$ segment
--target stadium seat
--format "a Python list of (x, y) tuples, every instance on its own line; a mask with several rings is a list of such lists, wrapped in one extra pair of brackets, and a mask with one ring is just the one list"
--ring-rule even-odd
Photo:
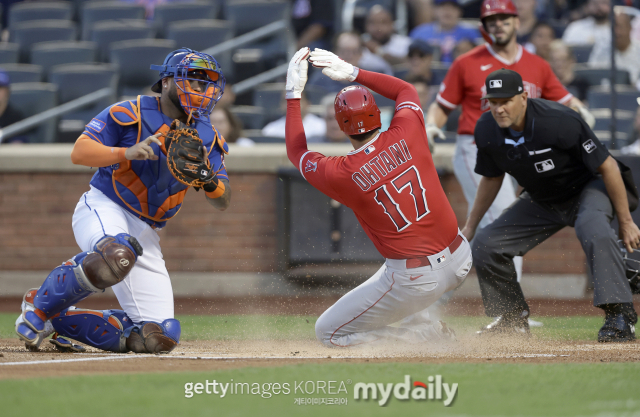
[(198, 1), (191, 3), (182, 2), (178, 3), (164, 3), (156, 5), (154, 11), (153, 24), (159, 38), (163, 38), (167, 37), (167, 32), (170, 24), (175, 22), (184, 21), (191, 21), (203, 19), (216, 19), (219, 13), (221, 5), (219, 1), (211, 2)]
[[(11, 104), (22, 113), (24, 117), (29, 117), (50, 109), (57, 105), (57, 88), (55, 84), (35, 82), (37, 83), (19, 83), (10, 85), (11, 95)], [(55, 118), (47, 121), (38, 126), (35, 130), (26, 134), (29, 138), (31, 143), (49, 143), (55, 141), (57, 120)]]
[[(200, 51), (203, 51), (227, 40), (233, 38), (233, 28), (230, 22), (219, 20), (202, 20), (185, 21), (181, 21), (170, 23), (167, 32), (167, 39), (174, 40), (179, 47), (185, 47)], [(217, 60), (226, 76), (232, 76), (233, 70), (231, 56), (232, 51), (228, 51), (213, 57)]]
[(236, 36), (249, 32), (279, 20), (290, 20), (289, 2), (280, 0), (227, 0), (224, 4), (224, 11), (225, 19), (231, 21), (235, 30)]
[[(596, 123), (593, 131), (610, 131), (611, 119), (612, 112), (610, 108), (596, 108), (590, 110), (596, 119)], [(634, 119), (635, 111), (621, 110), (616, 110), (616, 130), (620, 132), (627, 132), (631, 129)]]
[(82, 110), (63, 116), (63, 120), (82, 120), (82, 125), (86, 124), (99, 112), (116, 101), (116, 93), (118, 78), (118, 70), (117, 66), (110, 64), (96, 63), (80, 64), (71, 64), (59, 65), (51, 69), (50, 74), (50, 81), (58, 86), (58, 101), (62, 104), (94, 92), (103, 88), (110, 87), (113, 89), (113, 94)]
[(445, 77), (449, 69), (449, 64), (441, 62), (432, 62), (431, 69), (432, 73), (432, 77), (437, 80), (444, 80)]
[(10, 43), (2, 42), (0, 45), (0, 64), (11, 63), (17, 63), (19, 55), (19, 45), (15, 43)]
[[(604, 68), (590, 68), (582, 67), (580, 68), (576, 65), (575, 73), (577, 78), (585, 79), (591, 86), (602, 85), (610, 85), (610, 80), (611, 70)], [(619, 84), (630, 85), (630, 77), (628, 72), (623, 70), (616, 70), (616, 80), (615, 84)]]
[(52, 42), (45, 42), (34, 44), (31, 49), (31, 57), (30, 62), (43, 67), (45, 79), (48, 79), (51, 69), (55, 66), (64, 64), (96, 62), (97, 58), (98, 52), (97, 46), (94, 42), (82, 41), (63, 41), (61, 42), (56, 41)]
[(14, 3), (9, 7), (8, 22), (9, 27), (12, 28), (17, 24), (27, 21), (40, 20), (71, 20), (73, 12), (72, 3), (65, 1), (37, 1), (35, 2), (26, 2)]
[(76, 40), (77, 30), (75, 23), (65, 20), (40, 20), (36, 21), (29, 21), (21, 23), (17, 23), (10, 32), (10, 41), (19, 44), (20, 49), (19, 58), (19, 62), (27, 62), (29, 55), (31, 46), (36, 43), (48, 41), (71, 41)]
[[(253, 93), (253, 104), (264, 109), (265, 124), (281, 117), (284, 113), (282, 107), (282, 103), (285, 87), (285, 83), (268, 83), (258, 86)], [(309, 93), (308, 88), (312, 86), (307, 86), (305, 89), (305, 93), (309, 99)]]
[(574, 45), (570, 47), (570, 48), (574, 55), (577, 63), (584, 63), (588, 62), (590, 56), (594, 45)]
[(133, 40), (117, 42), (111, 45), (110, 62), (120, 66), (120, 95), (136, 95), (141, 94), (143, 90), (151, 87), (158, 79), (158, 72), (150, 70), (150, 65), (155, 64), (162, 64), (167, 54), (177, 48), (176, 42), (171, 40), (147, 39), (142, 39), (138, 40)]
[[(289, 60), (287, 49), (292, 35), (289, 31), (283, 30), (272, 36), (242, 47), (234, 52), (234, 74), (239, 79), (248, 78), (276, 66)], [(290, 21), (290, 2), (279, 0), (229, 0), (224, 4), (225, 18), (233, 23), (236, 36), (243, 34), (280, 20)]]
[(263, 108), (256, 106), (234, 106), (229, 109), (235, 115), (242, 121), (243, 127), (247, 129), (261, 129), (265, 126), (264, 119), (264, 113)]
[[(628, 86), (616, 86), (616, 107), (623, 110), (634, 111), (638, 106), (637, 100), (640, 96), (640, 92), (632, 87)], [(611, 108), (611, 95), (610, 88), (606, 87), (596, 86), (590, 89), (587, 96), (589, 107), (594, 109), (605, 108)]]
[(90, 40), (91, 31), (95, 27), (96, 22), (105, 20), (128, 19), (145, 19), (145, 8), (141, 5), (117, 1), (91, 1), (83, 3), (82, 7), (81, 19), (82, 25), (82, 33), (81, 40)]
[(11, 64), (4, 64), (0, 66), (9, 76), (10, 83), (24, 83), (41, 82), (43, 77), (43, 69), (40, 65), (26, 64), (20, 64), (15, 63)]
[(91, 31), (90, 40), (96, 43), (98, 47), (98, 59), (103, 62), (109, 61), (110, 45), (115, 42), (137, 39), (150, 39), (155, 37), (155, 31), (145, 20), (125, 19), (120, 20), (106, 20), (97, 22)]

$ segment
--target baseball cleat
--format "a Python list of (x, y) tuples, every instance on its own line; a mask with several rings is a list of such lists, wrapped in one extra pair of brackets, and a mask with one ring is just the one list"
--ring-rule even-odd
[(506, 314), (498, 317), (491, 323), (485, 326), (476, 333), (479, 335), (515, 335), (530, 336), (530, 331), (528, 317), (528, 312), (526, 310), (519, 314)]
[(624, 314), (607, 314), (605, 320), (604, 324), (598, 333), (598, 342), (626, 342), (635, 340), (635, 327), (633, 322)]
[(528, 319), (529, 328), (530, 327), (543, 327), (543, 323), (542, 322), (530, 319)]
[(26, 292), (21, 305), (22, 312), (15, 322), (15, 329), (19, 338), (25, 342), (25, 347), (31, 351), (37, 351), (41, 345), (42, 341), (54, 332), (54, 328), (49, 320), (44, 321), (34, 313), (35, 308), (33, 304), (33, 299), (38, 289), (34, 288)]
[(55, 346), (57, 350), (61, 352), (78, 353), (86, 352), (86, 348), (81, 345), (75, 344), (65, 338), (61, 337), (56, 332), (53, 337), (48, 341)]

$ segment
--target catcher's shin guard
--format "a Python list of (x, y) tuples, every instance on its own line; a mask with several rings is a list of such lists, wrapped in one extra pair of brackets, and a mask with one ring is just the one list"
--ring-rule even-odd
[(46, 320), (94, 293), (99, 292), (123, 280), (133, 267), (138, 256), (142, 255), (142, 248), (135, 238), (127, 234), (122, 233), (115, 236), (106, 236), (96, 243), (93, 251), (80, 253), (51, 272), (35, 295), (33, 303), (35, 310), (23, 312), (24, 321), (30, 328), (37, 332), (43, 331)]
[(144, 322), (134, 326), (127, 339), (127, 347), (132, 351), (138, 353), (168, 353), (178, 345), (181, 332), (180, 322), (175, 319), (165, 319), (162, 323), (150, 322)]
[[(133, 323), (123, 310), (99, 310), (77, 309), (66, 309), (50, 321), (58, 335), (70, 338), (96, 348), (108, 351), (122, 353), (128, 351), (126, 339), (127, 334), (133, 329)], [(63, 339), (55, 346), (74, 350), (66, 345), (68, 341)]]

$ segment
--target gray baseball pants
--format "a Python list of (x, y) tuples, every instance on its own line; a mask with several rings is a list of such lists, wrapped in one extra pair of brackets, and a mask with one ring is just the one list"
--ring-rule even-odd
[(587, 184), (580, 194), (563, 203), (537, 203), (525, 192), (495, 221), (479, 231), (472, 242), (472, 251), (486, 314), (493, 317), (516, 311), (529, 310), (520, 285), (517, 281), (513, 260), (514, 256), (522, 256), (549, 237), (566, 226), (573, 226), (587, 258), (587, 265), (593, 277), (594, 283), (594, 306), (619, 303), (632, 303), (632, 294), (625, 273), (622, 255), (617, 242), (618, 237), (610, 225), (614, 215), (614, 210), (602, 179), (598, 177)]

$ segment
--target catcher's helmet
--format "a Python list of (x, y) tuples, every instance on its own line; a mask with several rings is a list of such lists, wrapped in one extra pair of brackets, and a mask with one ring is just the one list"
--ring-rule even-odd
[(518, 16), (517, 9), (511, 0), (484, 0), (481, 7), (481, 12), (480, 19), (483, 20), (487, 17), (498, 14), (502, 14), (509, 15)]
[[(161, 80), (166, 77), (172, 77), (178, 88), (178, 94), (182, 108), (187, 114), (191, 114), (195, 119), (208, 119), (211, 111), (224, 92), (226, 81), (217, 61), (210, 55), (186, 48), (182, 48), (168, 54), (162, 65), (151, 65), (151, 69), (160, 71), (160, 79), (151, 87), (153, 92), (161, 93)], [(191, 87), (192, 80), (204, 81), (205, 85), (202, 92), (194, 91)], [(192, 77), (195, 72), (206, 76), (204, 80)]]
[(356, 135), (365, 133), (381, 127), (380, 111), (371, 92), (367, 89), (360, 86), (350, 86), (345, 88), (338, 93), (334, 102), (335, 114), (336, 119), (342, 131), (348, 135)]

